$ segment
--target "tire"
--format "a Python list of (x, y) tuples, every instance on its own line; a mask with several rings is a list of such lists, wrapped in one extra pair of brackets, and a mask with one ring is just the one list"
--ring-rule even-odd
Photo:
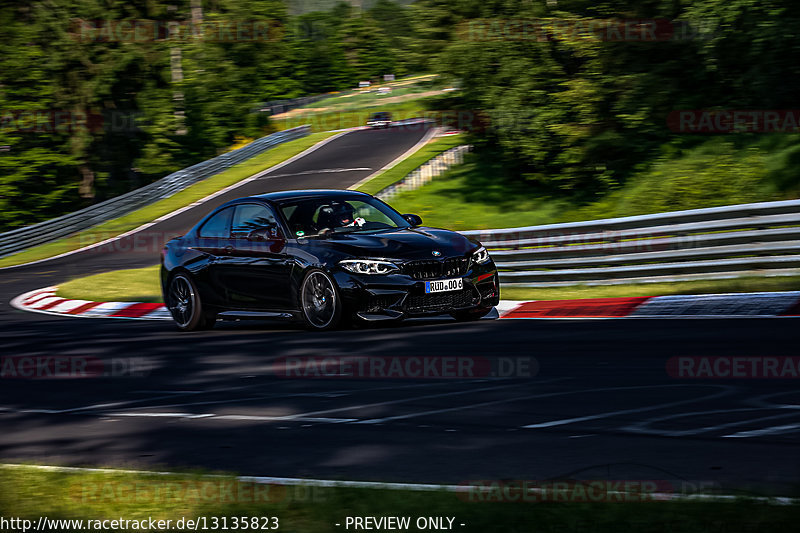
[(450, 315), (458, 321), (475, 321), (480, 319), (484, 316), (491, 311), (492, 307), (478, 307), (480, 308), (471, 309), (450, 313)]
[(338, 288), (332, 277), (323, 270), (314, 268), (308, 272), (300, 285), (299, 296), (299, 303), (303, 320), (307, 329), (311, 330), (322, 331), (335, 329), (342, 322), (342, 311), (343, 307)]
[(186, 273), (179, 273), (171, 278), (167, 289), (166, 304), (179, 330), (184, 331), (192, 331), (210, 329), (214, 324), (216, 315), (204, 310), (200, 296), (196, 286), (192, 279)]

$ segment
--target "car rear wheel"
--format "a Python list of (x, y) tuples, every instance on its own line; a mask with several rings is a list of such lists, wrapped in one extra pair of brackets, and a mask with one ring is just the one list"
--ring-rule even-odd
[(194, 283), (187, 274), (177, 274), (170, 281), (167, 293), (167, 306), (178, 328), (183, 331), (191, 331), (212, 328), (215, 321), (215, 315), (204, 310), (199, 293)]
[(342, 316), (342, 303), (334, 280), (324, 271), (317, 269), (313, 269), (305, 276), (300, 289), (300, 305), (304, 321), (308, 328), (314, 330), (328, 330), (333, 329), (340, 323)]

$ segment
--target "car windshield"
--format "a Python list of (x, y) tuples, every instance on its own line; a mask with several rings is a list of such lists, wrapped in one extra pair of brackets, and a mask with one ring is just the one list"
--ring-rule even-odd
[(329, 232), (339, 233), (368, 232), (410, 227), (408, 223), (401, 215), (385, 204), (373, 198), (367, 197), (341, 198), (333, 197), (320, 197), (289, 200), (279, 205), (293, 235), (297, 237), (318, 235)]

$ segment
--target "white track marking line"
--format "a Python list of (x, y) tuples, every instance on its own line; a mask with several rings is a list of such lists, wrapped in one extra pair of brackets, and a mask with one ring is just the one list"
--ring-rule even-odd
[(372, 168), (366, 167), (360, 167), (356, 168), (337, 168), (325, 169), (311, 170), (294, 173), (290, 173), (270, 175), (260, 178), (261, 179), (271, 179), (288, 177), (305, 175), (309, 175), (331, 173), (353, 172), (358, 171), (367, 171), (372, 170)]
[[(538, 429), (559, 426), (603, 418), (609, 418), (614, 416), (645, 412), (650, 411), (694, 403), (704, 400), (709, 400), (727, 395), (732, 389), (723, 385), (708, 385), (712, 387), (724, 387), (726, 390), (715, 394), (671, 402), (630, 409), (624, 409), (617, 411), (611, 411), (594, 415), (581, 416), (573, 418), (567, 418), (523, 426), (524, 429)], [(565, 395), (580, 392), (598, 392), (616, 390), (645, 389), (667, 387), (681, 387), (685, 385), (641, 385), (643, 386), (623, 387), (614, 387), (606, 389), (592, 389), (581, 391), (572, 391), (561, 393)], [(691, 387), (695, 385), (687, 385)]]
[[(413, 418), (433, 414), (456, 411), (471, 408), (487, 406), (533, 398), (550, 396), (560, 394), (558, 393), (541, 393), (543, 394), (528, 395), (477, 403), (425, 411), (392, 416), (374, 419), (360, 420), (355, 424), (374, 424), (397, 420)], [(550, 380), (535, 382), (538, 384), (546, 384), (566, 380), (571, 378), (558, 378)]]
[(772, 398), (776, 396), (783, 396), (789, 394), (795, 394), (799, 392), (796, 390), (791, 390), (787, 391), (775, 392), (757, 396), (757, 397), (748, 399), (748, 402), (762, 407), (789, 409), (800, 409), (800, 404), (773, 404), (766, 401), (768, 398)]
[(223, 415), (212, 413), (159, 412), (149, 413), (111, 412), (109, 413), (104, 413), (103, 417), (150, 418), (170, 418), (193, 419), (205, 419), (239, 421), (291, 421), (314, 422), (337, 423), (351, 422), (358, 419), (346, 418), (304, 417), (297, 417), (254, 415)]
[[(430, 387), (438, 383), (423, 383), (403, 386), (373, 387), (361, 389), (353, 389), (335, 390), (327, 392), (321, 391), (317, 392), (287, 393), (273, 393), (245, 398), (235, 398), (197, 402), (190, 402), (133, 407), (128, 411), (158, 408), (162, 408), (187, 407), (205, 405), (218, 405), (273, 398), (318, 397), (335, 398), (365, 392), (370, 392), (411, 388)], [(461, 384), (470, 382), (473, 380), (462, 380), (455, 382)]]
[(439, 130), (439, 128), (430, 128), (422, 138), (413, 146), (408, 150), (386, 165), (354, 184), (348, 187), (349, 190), (356, 190), (362, 185), (368, 182), (381, 173), (392, 168), (422, 148)]
[(528, 384), (523, 382), (523, 384), (488, 387), (443, 393), (420, 396), (395, 400), (390, 400), (382, 402), (377, 402), (366, 404), (362, 404), (302, 413), (294, 415), (286, 415), (289, 417), (306, 417), (335, 412), (344, 411), (389, 405), (412, 402), (419, 400), (445, 397), (468, 394), (481, 391), (512, 388)]
[[(244, 386), (204, 390), (182, 391), (165, 391), (162, 395), (153, 397), (97, 404), (66, 409), (22, 409), (0, 406), (0, 412), (44, 414), (73, 414), (85, 412), (92, 414), (104, 415), (103, 409), (159, 400), (173, 398), (177, 395), (213, 394), (234, 391), (240, 391), (262, 386), (258, 384)], [(431, 382), (397, 386), (375, 387), (352, 389), (339, 389), (327, 392), (301, 393), (288, 394), (284, 393), (274, 393), (257, 398), (262, 399), (273, 397), (313, 397), (317, 396), (330, 397), (337, 397), (354, 393), (428, 387), (442, 384), (442, 382)], [(126, 412), (136, 410), (175, 407), (182, 407), (207, 404), (216, 402), (185, 402), (187, 403), (147, 405), (138, 407), (130, 407)], [(452, 384), (459, 384), (479, 382), (483, 382), (487, 380), (454, 380)], [(218, 403), (235, 403), (241, 399), (232, 399), (230, 400), (222, 400)]]
[[(240, 482), (260, 484), (329, 488), (355, 488), (389, 490), (452, 492), (460, 493), (475, 491), (486, 491), (488, 487), (465, 484), (455, 485), (364, 481), (348, 480), (333, 480), (314, 478), (297, 478), (266, 476), (236, 476), (235, 479)], [(91, 473), (117, 475), (122, 474), (186, 477), (186, 474), (163, 471), (146, 471), (104, 468), (90, 468), (44, 465), (0, 464), (0, 468), (13, 469), (24, 469), (66, 473)], [(741, 495), (704, 494), (650, 493), (657, 501), (715, 501), (733, 503), (741, 503)], [(796, 505), (800, 503), (800, 499), (780, 496), (770, 497), (759, 496), (748, 498), (748, 500), (774, 505)], [(227, 476), (206, 474), (200, 477), (212, 479), (231, 477)], [(634, 494), (641, 497), (641, 491)]]
[(660, 417), (648, 419), (644, 421), (624, 427), (623, 430), (645, 434), (652, 434), (664, 436), (678, 436), (695, 435), (750, 423), (780, 418), (784, 418), (799, 415), (795, 411), (781, 414), (736, 421), (717, 425), (678, 431), (650, 429), (645, 426), (663, 421), (702, 415), (717, 414), (728, 414), (736, 412), (763, 411), (770, 408), (758, 408), (743, 408), (712, 410), (681, 413)]
[(344, 131), (319, 142), (300, 153), (259, 173), (239, 181), (234, 184), (209, 195), (186, 206), (166, 214), (152, 221), (121, 234), (91, 245), (54, 256), (21, 264), (4, 267), (0, 267), (0, 270), (10, 269), (40, 263), (57, 259), (98, 247), (103, 246), (115, 241), (129, 236), (144, 230), (156, 224), (182, 213), (216, 197), (252, 181), (268, 173), (283, 167), (315, 151), (330, 142), (350, 132)]
[[(285, 421), (283, 417), (255, 415), (215, 415), (215, 419), (229, 420), (274, 421)], [(296, 418), (291, 418), (292, 421), (324, 422), (331, 423), (342, 423), (357, 420), (352, 418), (338, 418), (316, 417), (300, 417)]]
[(355, 424), (377, 424), (391, 421), (400, 420), (448, 412), (464, 410), (470, 408), (482, 407), (487, 406), (541, 397), (547, 395), (527, 395), (503, 399), (490, 401), (447, 408), (412, 413), (374, 419), (360, 420)]
[[(168, 398), (172, 398), (177, 394), (183, 394), (188, 395), (197, 394), (226, 392), (238, 390), (242, 390), (255, 387), (257, 385), (248, 385), (246, 386), (216, 389), (205, 391), (195, 391), (173, 392), (159, 396), (148, 398), (144, 398), (133, 400), (121, 401), (99, 404), (92, 404), (87, 406), (65, 409), (27, 409), (25, 410), (6, 407), (0, 407), (0, 410), (8, 412), (33, 413), (62, 414), (74, 413), (82, 411), (89, 411), (101, 409), (108, 407), (115, 407)], [(155, 407), (163, 407), (161, 406), (152, 406)]]
[(756, 430), (744, 431), (727, 435), (723, 435), (722, 438), (741, 438), (758, 437), (766, 435), (770, 435), (787, 433), (791, 433), (800, 430), (800, 424), (788, 424), (790, 425), (774, 426)]

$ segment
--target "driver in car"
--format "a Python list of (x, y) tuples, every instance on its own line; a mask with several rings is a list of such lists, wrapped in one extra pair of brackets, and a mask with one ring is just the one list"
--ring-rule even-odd
[(334, 203), (328, 206), (323, 207), (320, 211), (321, 217), (321, 226), (330, 228), (341, 227), (363, 226), (366, 222), (365, 218), (355, 216), (355, 211), (352, 205), (346, 202)]

